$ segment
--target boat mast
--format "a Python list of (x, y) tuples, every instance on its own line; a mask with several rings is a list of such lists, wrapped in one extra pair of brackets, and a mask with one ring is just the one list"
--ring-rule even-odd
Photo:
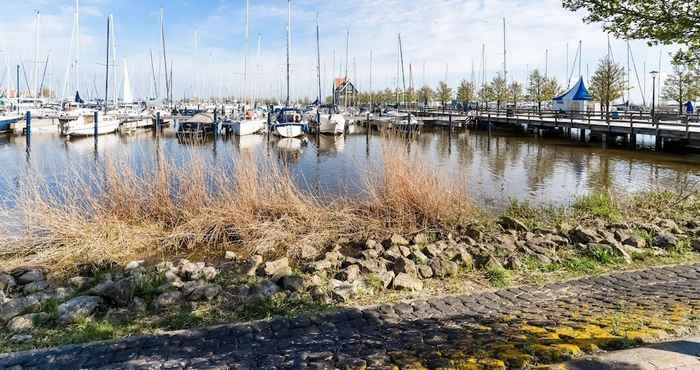
[(287, 36), (286, 61), (286, 78), (287, 82), (286, 93), (286, 106), (289, 107), (290, 101), (290, 59), (291, 37), (291, 0), (288, 0), (288, 13)]
[(405, 99), (406, 84), (405, 77), (404, 65), (403, 54), (401, 37), (400, 33), (398, 34), (399, 52), (401, 69), (402, 79), (402, 101), (405, 107), (406, 104)]
[(503, 74), (504, 84), (507, 88), (508, 84), (506, 83), (508, 82), (507, 77), (507, 68), (506, 59), (507, 55), (506, 42), (506, 20), (504, 16), (503, 21)]
[(245, 106), (248, 100), (248, 84), (247, 80), (248, 66), (249, 44), (249, 0), (246, 0), (245, 7), (245, 49), (246, 47), (244, 58), (244, 69), (243, 73), (244, 73), (243, 79), (244, 97), (243, 108), (245, 111)]
[(373, 97), (374, 93), (372, 89), (372, 84), (373, 70), (372, 72), (373, 66), (373, 52), (371, 48), (370, 50), (370, 61), (369, 78), (370, 106), (370, 112), (372, 111), (373, 105)]
[(75, 79), (76, 95), (80, 88), (80, 75), (79, 71), (80, 61), (80, 33), (79, 10), (79, 0), (76, 0), (75, 5), (75, 25), (74, 23), (75, 31), (76, 42), (75, 46), (76, 48), (75, 65)]
[(348, 87), (349, 55), (349, 27), (346, 31), (346, 55), (345, 74), (344, 81), (345, 79), (345, 84), (344, 88), (345, 92), (344, 103), (345, 108), (347, 108), (348, 104)]
[(321, 75), (320, 54), (320, 34), (318, 18), (318, 14), (317, 12), (316, 23), (316, 29), (317, 63), (318, 86), (318, 105), (320, 106), (322, 103), (321, 99), (322, 99)]
[(37, 84), (39, 83), (38, 74), (39, 52), (39, 44), (40, 12), (37, 10), (35, 14), (35, 34), (34, 55), (33, 66), (32, 83), (32, 87), (35, 92), (35, 98), (41, 97), (39, 92)]
[(104, 113), (107, 113), (107, 106), (109, 87), (109, 70), (110, 48), (110, 28), (111, 14), (107, 19), (107, 31), (106, 54), (106, 61), (105, 68), (106, 66), (105, 83), (105, 88), (104, 109)]
[(164, 66), (164, 71), (166, 87), (166, 102), (170, 103), (169, 102), (171, 95), (171, 88), (169, 80), (168, 68), (166, 52), (166, 46), (164, 26), (164, 10), (165, 9), (161, 8), (160, 18), (161, 28), (160, 33), (161, 31), (161, 41), (163, 58)]
[(155, 69), (153, 61), (153, 55), (152, 50), (149, 50), (150, 54), (150, 58), (152, 74), (153, 84), (153, 90), (155, 99), (158, 99), (159, 95), (157, 82)]

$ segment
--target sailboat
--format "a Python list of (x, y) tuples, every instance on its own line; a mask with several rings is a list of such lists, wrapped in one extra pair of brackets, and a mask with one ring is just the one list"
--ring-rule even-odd
[[(107, 53), (106, 64), (105, 87), (104, 112), (97, 111), (92, 109), (82, 108), (77, 109), (74, 116), (72, 116), (62, 123), (62, 134), (71, 137), (100, 135), (112, 133), (116, 132), (119, 127), (120, 121), (117, 115), (107, 112), (108, 103), (109, 79), (109, 52), (110, 46), (109, 42), (110, 36), (110, 27), (112, 16), (110, 15), (107, 20)], [(76, 101), (80, 100), (79, 95), (76, 93)]]
[(312, 116), (317, 128), (321, 134), (339, 135), (345, 133), (346, 119), (335, 104), (331, 105), (321, 105), (322, 94), (321, 87), (320, 60), (320, 33), (317, 17), (316, 24), (317, 58), (317, 66), (318, 94), (317, 101), (318, 105), (316, 114)]
[(308, 125), (307, 121), (304, 120), (301, 110), (296, 108), (290, 107), (290, 58), (291, 36), (291, 0), (288, 0), (288, 14), (287, 37), (286, 73), (287, 83), (287, 91), (285, 108), (281, 109), (277, 117), (276, 123), (272, 125), (272, 132), (276, 135), (286, 138), (293, 138), (302, 136)]
[(151, 117), (149, 113), (145, 112), (141, 105), (135, 102), (133, 95), (128, 72), (127, 60), (123, 59), (123, 85), (122, 100), (122, 108), (118, 109), (116, 113), (119, 117), (121, 124), (120, 131), (125, 132), (129, 132), (139, 128), (147, 127), (151, 125)]
[[(244, 103), (243, 108), (244, 114), (240, 119), (236, 120), (231, 123), (231, 128), (234, 134), (238, 136), (252, 135), (263, 131), (266, 125), (266, 121), (262, 113), (254, 110), (255, 104), (255, 99), (250, 107)], [(246, 7), (245, 11), (246, 21), (245, 31), (246, 53), (246, 58), (244, 70), (244, 88), (248, 88), (247, 79), (247, 74), (248, 70), (247, 66), (249, 34), (249, 1), (246, 0)], [(260, 43), (258, 43), (258, 58), (260, 53)]]

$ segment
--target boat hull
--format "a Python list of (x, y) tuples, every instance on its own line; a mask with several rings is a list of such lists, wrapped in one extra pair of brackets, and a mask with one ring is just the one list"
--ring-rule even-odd
[(77, 137), (94, 136), (95, 132), (99, 135), (110, 134), (117, 131), (120, 123), (118, 118), (114, 117), (108, 117), (100, 116), (98, 120), (97, 129), (95, 129), (94, 121), (85, 120), (85, 116), (81, 116), (74, 120), (63, 123), (63, 135), (73, 137)]
[(323, 134), (337, 135), (345, 133), (346, 120), (340, 115), (334, 115), (329, 118), (321, 116), (319, 128), (320, 133)]
[(278, 136), (285, 138), (294, 138), (299, 137), (303, 135), (303, 125), (295, 123), (294, 124), (288, 123), (283, 124), (276, 124), (274, 127), (274, 133)]
[(239, 136), (243, 136), (256, 134), (260, 132), (265, 128), (266, 122), (265, 120), (246, 120), (242, 121), (237, 121), (232, 123), (231, 128), (234, 135)]

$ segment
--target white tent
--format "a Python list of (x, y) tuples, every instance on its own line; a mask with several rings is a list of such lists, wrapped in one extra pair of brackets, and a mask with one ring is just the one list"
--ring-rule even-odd
[(553, 99), (552, 104), (554, 110), (567, 112), (586, 111), (588, 101), (593, 99), (586, 88), (582, 78), (580, 78), (578, 82), (569, 90), (563, 94)]

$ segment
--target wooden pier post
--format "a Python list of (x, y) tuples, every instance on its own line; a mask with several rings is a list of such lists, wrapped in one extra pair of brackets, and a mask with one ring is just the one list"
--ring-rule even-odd
[[(98, 138), (98, 111), (95, 111), (94, 114), (93, 134), (94, 136), (94, 146), (95, 152), (97, 152)], [(105, 103), (106, 105), (106, 100)]]
[(218, 134), (218, 110), (219, 109), (215, 108), (213, 114), (213, 134), (215, 140)]
[(25, 131), (26, 139), (26, 149), (28, 153), (30, 151), (31, 143), (31, 111), (27, 111), (25, 119), (26, 123)]

